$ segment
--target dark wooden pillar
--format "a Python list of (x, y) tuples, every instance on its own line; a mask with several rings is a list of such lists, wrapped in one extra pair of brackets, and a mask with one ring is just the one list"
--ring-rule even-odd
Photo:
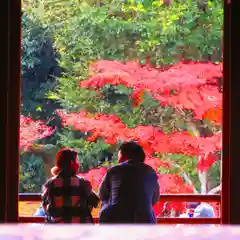
[[(1, 121), (2, 119), (1, 141), (3, 149), (1, 154), (0, 181), (0, 222), (18, 222), (18, 209), (19, 161), (19, 131), (20, 109), (20, 60), (21, 56), (20, 52), (21, 46), (21, 41), (20, 37), (21, 29), (21, 0), (8, 0), (3, 7), (5, 11), (3, 17), (5, 17), (2, 35), (5, 43), (1, 48), (3, 53), (2, 59), (3, 63), (3, 68), (1, 72), (1, 77), (3, 85), (1, 85), (2, 100), (1, 103)], [(8, 8), (5, 10), (5, 6)]]
[[(3, 57), (3, 62), (1, 74), (2, 80), (1, 122), (3, 127), (1, 132), (2, 146), (2, 164), (0, 168), (0, 189), (1, 193), (0, 202), (0, 222), (16, 222), (18, 219), (18, 189), (19, 157), (19, 126), (20, 104), (20, 33), (21, 16), (20, 0), (10, 0), (5, 1), (8, 5), (2, 32), (5, 36), (2, 49)], [(240, 224), (240, 140), (240, 63), (240, 38), (239, 34), (240, 26), (239, 24), (240, 4), (239, 0), (225, 0), (225, 12), (224, 29), (225, 33), (224, 40), (224, 100), (223, 105), (224, 109), (223, 134), (223, 179), (222, 202), (222, 223), (227, 224)]]
[(230, 77), (231, 79), (230, 72), (231, 69), (230, 64), (230, 59), (231, 47), (230, 43), (231, 29), (230, 23), (231, 13), (231, 5), (228, 0), (224, 0), (224, 49), (223, 47), (224, 54), (223, 73), (224, 71), (223, 96), (223, 142), (222, 140), (223, 146), (222, 169), (222, 183), (221, 206), (221, 223), (225, 224), (229, 224), (230, 220), (230, 162)]
[(240, 140), (239, 142), (240, 134), (240, 37), (239, 33), (240, 29), (240, 23), (239, 19), (240, 11), (240, 4), (239, 0), (225, 0), (225, 9), (224, 32), (225, 36), (224, 39), (224, 83), (223, 106), (224, 110), (223, 119), (223, 170), (222, 174), (223, 176), (222, 203), (222, 224), (240, 224), (240, 157)]
[[(5, 220), (6, 192), (6, 159), (7, 161), (6, 154), (6, 138), (7, 130), (5, 127), (7, 111), (7, 90), (8, 68), (8, 47), (9, 49), (8, 43), (9, 45), (8, 38), (8, 16), (7, 14), (2, 16), (1, 32), (2, 38), (1, 36), (2, 42), (2, 51), (1, 56), (2, 54), (2, 59), (4, 59), (0, 65), (1, 79), (2, 77), (1, 86), (1, 95), (0, 93), (1, 101), (0, 99), (1, 112), (0, 116), (1, 122), (1, 132), (0, 136), (1, 140), (0, 149), (1, 147), (1, 152), (2, 158), (1, 156), (0, 178), (0, 190), (1, 194), (0, 199), (0, 223), (4, 222)], [(3, 8), (5, 7), (4, 11), (8, 12), (8, 0), (4, 0), (3, 3)]]

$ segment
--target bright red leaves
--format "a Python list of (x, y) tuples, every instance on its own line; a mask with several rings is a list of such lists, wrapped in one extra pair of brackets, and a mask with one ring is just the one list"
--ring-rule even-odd
[(80, 173), (79, 176), (80, 176), (91, 182), (92, 187), (94, 191), (98, 191), (98, 188), (103, 178), (107, 171), (107, 169), (105, 168), (99, 168), (95, 169), (92, 169), (90, 170), (86, 173)]
[(22, 116), (20, 116), (20, 149), (24, 149), (32, 145), (35, 141), (46, 137), (51, 135), (53, 133), (54, 129), (55, 128), (48, 127), (44, 122), (40, 121), (35, 121), (30, 118)]
[[(176, 108), (193, 110), (196, 119), (201, 119), (205, 118), (215, 123), (221, 124), (222, 104), (222, 94), (219, 90), (220, 86), (218, 81), (222, 76), (222, 64), (217, 65), (210, 63), (202, 63), (196, 62), (180, 63), (165, 70), (151, 68), (150, 66), (142, 65), (135, 61), (125, 62), (100, 60), (91, 66), (92, 76), (87, 80), (81, 81), (80, 86), (98, 91), (102, 87), (107, 84), (116, 86), (123, 85), (134, 90), (131, 97), (134, 99), (134, 106), (141, 104), (145, 92), (147, 92), (164, 107), (170, 105)], [(90, 115), (85, 111), (81, 111), (77, 113), (64, 113), (59, 111), (58, 113), (62, 120), (63, 126), (71, 126), (76, 130), (83, 132), (89, 132), (92, 134), (87, 140), (94, 141), (98, 138), (104, 138), (106, 143), (113, 145), (120, 141), (136, 140), (143, 147), (147, 155), (146, 163), (153, 167), (157, 172), (160, 167), (167, 169), (172, 169), (171, 162), (166, 162), (158, 158), (153, 157), (153, 153), (167, 153), (180, 154), (199, 156), (199, 160), (197, 166), (198, 170), (205, 172), (211, 167), (213, 163), (217, 160), (213, 153), (221, 149), (221, 133), (215, 135), (207, 138), (193, 136), (186, 132), (182, 132), (167, 134), (163, 133), (160, 129), (149, 126), (142, 126), (140, 125), (133, 129), (128, 128), (117, 116), (100, 114)], [(174, 194), (183, 193), (194, 193), (194, 186), (185, 183), (182, 177), (176, 174), (163, 174), (158, 176), (161, 187), (161, 193), (170, 193)], [(102, 168), (91, 170), (84, 176), (90, 180), (95, 190), (97, 189), (106, 169)], [(170, 203), (169, 207), (181, 213), (184, 209), (184, 203)], [(163, 210), (163, 203), (158, 203), (155, 207), (155, 212), (158, 214)]]
[(180, 63), (164, 71), (141, 65), (137, 62), (132, 61), (125, 63), (117, 61), (109, 61), (101, 60), (92, 65), (93, 76), (87, 80), (80, 83), (81, 87), (85, 87), (97, 90), (107, 84), (116, 85), (123, 85), (133, 89), (133, 94), (132, 96), (135, 100), (135, 105), (141, 104), (143, 92), (146, 91), (152, 95), (152, 97), (159, 101), (161, 105), (171, 105), (176, 108), (182, 108), (194, 111), (196, 119), (202, 119), (202, 116), (211, 108), (220, 107), (222, 102), (222, 94), (219, 92), (218, 79), (222, 77), (222, 64), (217, 65), (210, 63), (196, 63), (192, 62), (184, 63)]
[(199, 159), (198, 162), (197, 167), (201, 172), (205, 172), (208, 171), (209, 168), (218, 160), (216, 156), (212, 153), (211, 152), (204, 154), (200, 156), (199, 155)]
[(98, 138), (104, 138), (106, 143), (111, 144), (115, 144), (119, 141), (128, 141), (132, 140), (136, 141), (144, 147), (146, 153), (150, 156), (155, 152), (166, 153), (181, 153), (187, 155), (200, 155), (206, 152), (213, 152), (221, 149), (221, 135), (219, 134), (212, 137), (205, 138), (192, 136), (186, 132), (181, 132), (168, 135), (160, 131), (160, 129), (149, 126), (142, 126), (140, 125), (135, 128), (129, 128), (118, 118), (114, 115), (97, 114), (90, 117), (86, 111), (81, 111), (77, 113), (62, 114), (62, 122), (64, 126), (72, 126), (76, 130), (83, 132), (90, 132), (93, 134), (87, 139), (90, 141), (94, 141)]

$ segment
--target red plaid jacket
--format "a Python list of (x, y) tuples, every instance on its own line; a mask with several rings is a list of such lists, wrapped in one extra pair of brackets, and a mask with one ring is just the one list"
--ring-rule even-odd
[(46, 210), (47, 216), (47, 222), (58, 223), (92, 223), (91, 208), (93, 207), (97, 207), (99, 200), (96, 194), (92, 191), (92, 187), (89, 181), (87, 181), (80, 177), (72, 173), (62, 172), (56, 176), (50, 179), (46, 182), (44, 186), (44, 190), (42, 196), (43, 202), (43, 206)]

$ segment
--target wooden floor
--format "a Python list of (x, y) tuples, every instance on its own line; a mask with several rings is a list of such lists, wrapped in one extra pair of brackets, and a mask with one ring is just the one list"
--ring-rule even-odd
[[(33, 216), (33, 215), (39, 207), (41, 202), (31, 201), (24, 201), (26, 202), (20, 201), (19, 204), (19, 216)], [(99, 210), (101, 209), (93, 209), (92, 213), (93, 217), (98, 217), (99, 213)]]
[(240, 240), (240, 227), (215, 227), (207, 226), (181, 227), (177, 228), (172, 226), (110, 226), (102, 226), (94, 225), (96, 226), (70, 225), (60, 225), (56, 226), (50, 225), (27, 224), (23, 225), (0, 225), (0, 240), (45, 240), (49, 239), (54, 240), (74, 240), (78, 239), (85, 240), (160, 240), (164, 239), (171, 240), (179, 240), (183, 239), (192, 240)]
[(40, 202), (19, 202), (19, 215), (22, 216), (33, 216), (33, 215), (39, 207), (40, 206)]

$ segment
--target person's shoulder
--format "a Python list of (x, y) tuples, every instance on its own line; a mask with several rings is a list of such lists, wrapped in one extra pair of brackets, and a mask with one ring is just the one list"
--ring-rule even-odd
[(156, 171), (149, 165), (145, 163), (143, 163), (144, 168), (152, 174), (153, 174), (157, 175)]
[(72, 177), (78, 179), (80, 187), (83, 187), (92, 188), (92, 186), (91, 182), (83, 177), (84, 176), (78, 175), (74, 175), (76, 176)]
[(50, 178), (45, 182), (45, 184), (43, 185), (48, 186), (54, 182), (55, 179), (56, 181), (57, 177), (58, 176), (54, 176)]
[(133, 166), (133, 165), (128, 162), (130, 161), (124, 161), (126, 162), (119, 163), (116, 165), (112, 167), (112, 171), (116, 171), (122, 169), (129, 168)]
[(77, 179), (82, 183), (87, 183), (91, 181), (89, 181), (84, 177), (80, 175), (76, 175), (71, 178), (76, 178)]
[(109, 169), (107, 171), (106, 176), (110, 176), (112, 175), (120, 172), (127, 167), (128, 167), (128, 166), (127, 162), (122, 162), (124, 163), (119, 163), (113, 166)]
[(111, 167), (108, 171), (108, 172), (117, 170), (127, 166), (129, 164), (126, 162), (122, 162), (124, 163), (119, 163), (114, 166)]
[(143, 166), (144, 164), (144, 170), (145, 174), (153, 179), (155, 179), (155, 181), (158, 181), (158, 175), (156, 171), (150, 166), (144, 163)]

